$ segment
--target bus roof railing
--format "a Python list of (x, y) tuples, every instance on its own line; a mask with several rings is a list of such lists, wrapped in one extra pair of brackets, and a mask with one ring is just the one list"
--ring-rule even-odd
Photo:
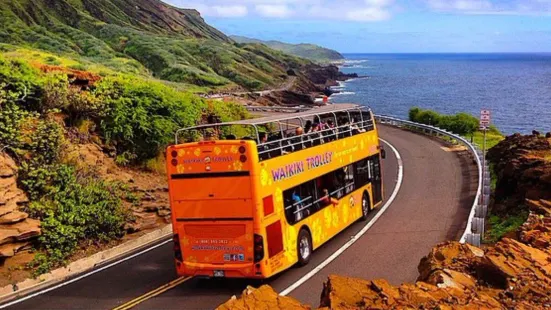
[(238, 121), (208, 124), (199, 125), (180, 129), (175, 132), (175, 144), (179, 144), (179, 135), (181, 132), (195, 130), (224, 126), (251, 126), (255, 129), (257, 142), (259, 140), (258, 127), (256, 126), (261, 125), (285, 121), (296, 119), (300, 119), (323, 115), (326, 114), (333, 114), (343, 112), (360, 111), (358, 112), (367, 111), (371, 111), (368, 107), (356, 104), (332, 104), (313, 108), (296, 113), (280, 113), (262, 117), (243, 120)]

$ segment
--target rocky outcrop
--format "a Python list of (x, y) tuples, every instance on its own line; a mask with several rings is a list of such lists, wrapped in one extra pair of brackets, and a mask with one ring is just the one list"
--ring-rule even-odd
[(495, 195), (496, 199), (494, 207), (494, 214), (504, 213), (525, 204), (525, 199), (536, 200), (544, 200), (551, 201), (551, 144), (550, 139), (544, 138), (543, 136), (514, 134), (508, 137), (488, 151), (488, 159), (494, 164), (494, 168), (498, 181), (496, 185)]
[(85, 167), (96, 167), (96, 171), (103, 179), (119, 181), (129, 185), (129, 189), (139, 198), (139, 202), (132, 204), (128, 202), (128, 207), (132, 212), (134, 216), (134, 220), (126, 224), (126, 232), (131, 233), (156, 228), (162, 224), (170, 223), (170, 206), (168, 198), (168, 189), (165, 176), (157, 173), (126, 169), (121, 169), (117, 165), (112, 157), (108, 156), (105, 152), (110, 150), (104, 150), (98, 145), (91, 143), (86, 143), (73, 146), (74, 149), (69, 152), (71, 157), (75, 158), (77, 162), (81, 164)]
[(19, 208), (24, 206), (29, 202), (25, 193), (17, 187), (17, 167), (14, 161), (6, 154), (0, 153), (0, 261), (6, 258), (14, 256), (28, 245), (28, 241), (33, 239), (41, 234), (40, 226), (40, 222), (36, 220), (28, 218), (28, 214), (19, 210)]
[(482, 294), (472, 290), (473, 281), (462, 279), (466, 285), (458, 284), (440, 287), (424, 282), (418, 282), (414, 284), (406, 284), (396, 287), (391, 285), (385, 280), (380, 279), (371, 281), (335, 276), (331, 276), (324, 284), (321, 300), (320, 307), (326, 307), (330, 309), (450, 309), (497, 309), (501, 308), (499, 302), (488, 294)]
[(551, 309), (551, 148), (549, 139), (535, 134), (530, 136), (511, 135), (489, 152), (488, 156), (495, 165), (495, 170), (498, 175), (498, 190), (495, 198), (498, 204), (498, 212), (508, 212), (522, 204), (531, 212), (528, 218), (518, 231), (518, 239), (504, 238), (492, 246), (482, 249), (456, 242), (445, 242), (434, 247), (428, 255), (422, 258), (418, 267), (419, 276), (415, 284), (390, 285), (386, 280), (365, 280), (331, 275), (323, 286), (320, 307), (324, 309)]
[[(422, 260), (419, 269), (422, 273), (415, 284), (403, 284), (399, 286), (393, 286), (383, 279), (367, 280), (331, 275), (324, 284), (320, 302), (320, 308), (335, 309), (539, 309), (551, 306), (551, 250), (541, 249), (506, 238), (484, 252), (478, 248), (455, 242), (449, 242), (438, 245)], [(279, 296), (265, 287), (252, 296), (244, 296), (240, 299), (233, 299), (218, 309), (246, 309), (247, 305), (254, 307), (254, 302), (262, 301), (262, 305), (269, 305), (269, 309), (287, 309), (282, 307), (277, 307)], [(236, 300), (248, 300), (248, 304), (242, 301), (237, 307)], [(245, 295), (252, 295), (247, 290)]]
[(359, 76), (356, 74), (347, 74), (340, 72), (338, 67), (333, 65), (323, 66), (314, 65), (310, 65), (305, 67), (304, 71), (309, 80), (318, 85), (330, 86), (334, 86), (338, 85), (335, 81), (344, 81), (352, 78), (356, 78)]
[(237, 298), (235, 295), (227, 302), (219, 306), (216, 310), (247, 310), (251, 309), (266, 310), (278, 309), (283, 310), (290, 310), (311, 309), (311, 306), (303, 305), (298, 301), (293, 298), (284, 296), (279, 296), (270, 286), (265, 285), (256, 289), (248, 286), (243, 292), (241, 297)]

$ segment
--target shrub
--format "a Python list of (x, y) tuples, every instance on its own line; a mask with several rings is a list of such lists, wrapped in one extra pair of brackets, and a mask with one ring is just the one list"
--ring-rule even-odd
[(34, 169), (35, 179), (27, 180), (26, 184), (33, 188), (41, 188), (43, 196), (29, 205), (27, 212), (32, 216), (41, 220), (42, 234), (39, 238), (39, 249), (43, 251), (45, 255), (38, 255), (31, 265), (37, 274), (45, 272), (64, 263), (65, 259), (74, 253), (82, 242), (97, 244), (122, 237), (124, 233), (124, 225), (128, 217), (128, 213), (123, 207), (121, 198), (126, 190), (122, 185), (103, 181), (94, 176), (81, 171), (76, 171), (73, 166), (61, 164), (49, 166), (45, 169)]
[(409, 120), (420, 123), (430, 125), (437, 126), (441, 128), (455, 133), (461, 135), (473, 135), (478, 129), (479, 122), (477, 118), (467, 113), (459, 113), (455, 115), (443, 115), (431, 110), (424, 110), (417, 107), (409, 109)]
[(106, 78), (99, 84), (96, 94), (100, 101), (104, 103), (105, 107), (100, 120), (103, 137), (107, 143), (116, 145), (118, 155), (128, 153), (136, 156), (137, 161), (142, 161), (153, 158), (171, 142), (175, 131), (179, 128), (196, 124), (201, 117), (205, 104), (203, 100), (190, 94), (182, 93), (160, 83), (126, 78)]

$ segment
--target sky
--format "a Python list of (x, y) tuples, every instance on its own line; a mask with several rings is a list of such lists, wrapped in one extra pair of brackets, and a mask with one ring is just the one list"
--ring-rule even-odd
[(197, 9), (208, 23), (229, 35), (240, 35), (265, 40), (278, 40), (291, 43), (312, 43), (331, 48), (343, 53), (407, 53), (472, 52), (476, 53), (497, 52), (551, 52), (551, 0), (230, 0), (162, 0), (177, 7)]

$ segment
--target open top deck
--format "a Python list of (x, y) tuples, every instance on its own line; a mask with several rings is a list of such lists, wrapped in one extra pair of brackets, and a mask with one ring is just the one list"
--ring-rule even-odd
[[(351, 113), (360, 113), (358, 121), (363, 121), (362, 112), (372, 112), (367, 107), (355, 104), (334, 104), (325, 106), (317, 107), (294, 113), (280, 112), (271, 112), (272, 114), (267, 116), (231, 122), (227, 122), (210, 124), (206, 124), (180, 129), (176, 132), (175, 139), (175, 143), (179, 145), (179, 137), (181, 133), (188, 131), (199, 131), (204, 129), (228, 126), (249, 126), (254, 128), (256, 139), (259, 143), (260, 139), (259, 133), (260, 133), (259, 127), (267, 124), (280, 123), (291, 123), (295, 126), (304, 126), (304, 122), (312, 119), (316, 117), (320, 119), (326, 119), (332, 116), (335, 118), (335, 123), (338, 123), (337, 116), (339, 114), (348, 116), (348, 120), (352, 122)], [(303, 110), (300, 108), (284, 108), (287, 110)], [(300, 123), (296, 123), (297, 119)]]
[[(368, 132), (375, 129), (373, 114), (369, 108), (355, 104), (335, 104), (310, 109), (292, 108), (275, 109), (267, 107), (270, 111), (267, 116), (231, 122), (207, 124), (181, 129), (176, 132), (176, 144), (180, 143), (182, 132), (187, 138), (185, 143), (191, 143), (203, 141), (242, 140), (251, 140), (256, 142), (260, 161), (276, 157), (336, 140), (342, 139), (363, 132)], [(295, 113), (283, 112), (276, 112), (280, 110), (295, 110)]]

